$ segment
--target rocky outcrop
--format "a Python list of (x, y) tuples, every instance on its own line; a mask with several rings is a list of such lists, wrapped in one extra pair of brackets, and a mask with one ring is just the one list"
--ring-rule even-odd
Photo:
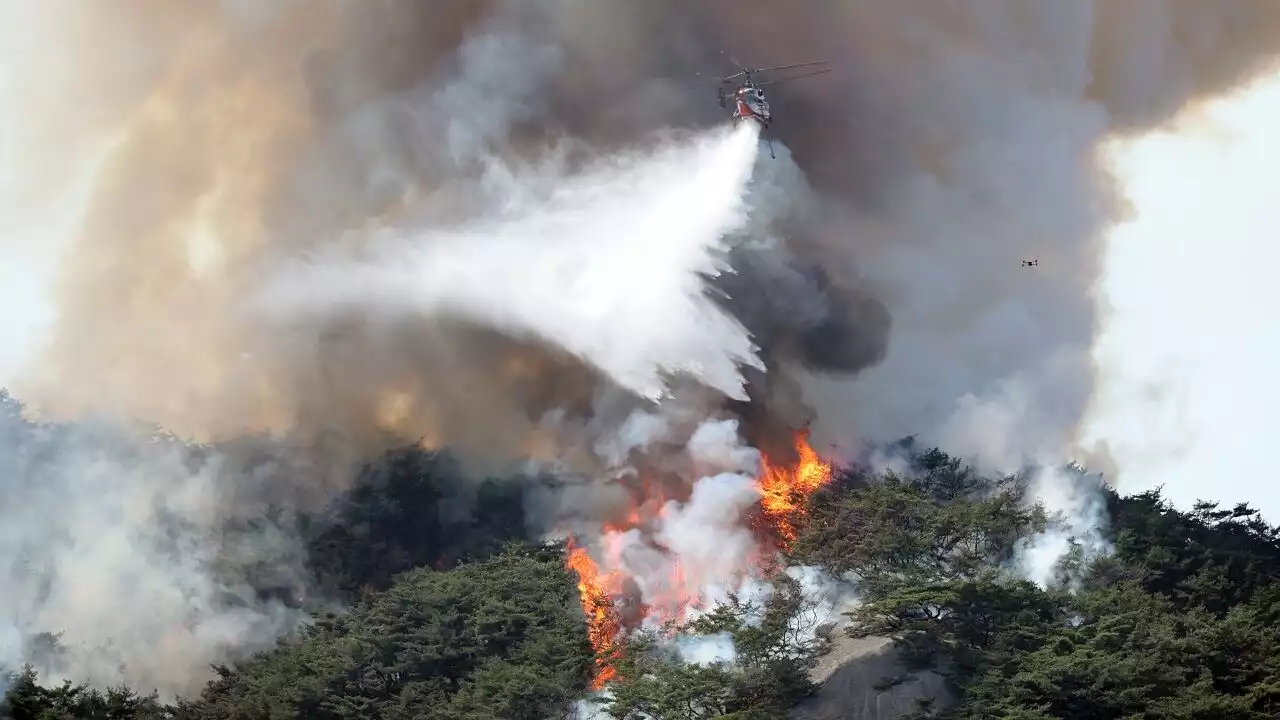
[(899, 651), (893, 647), (892, 640), (882, 637), (850, 638), (836, 632), (832, 649), (812, 672), (812, 679), (820, 686), (818, 692), (796, 708), (791, 716), (796, 720), (893, 720), (916, 710), (918, 699), (935, 698), (934, 708), (944, 707), (951, 699), (940, 674), (928, 671), (915, 673), (907, 680), (879, 690), (889, 679), (902, 677), (906, 671), (900, 660)]

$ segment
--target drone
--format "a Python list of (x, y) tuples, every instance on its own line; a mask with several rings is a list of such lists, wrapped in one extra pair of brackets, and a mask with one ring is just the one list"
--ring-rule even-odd
[[(828, 61), (819, 61), (798, 63), (762, 68), (749, 69), (734, 61), (732, 62), (740, 69), (736, 73), (720, 78), (720, 86), (717, 90), (717, 96), (720, 106), (726, 108), (733, 102), (732, 118), (734, 122), (751, 121), (758, 123), (762, 131), (767, 130), (772, 120), (771, 109), (762, 86), (830, 72), (830, 67), (818, 67), (828, 65)], [(754, 76), (760, 74), (808, 67), (819, 68), (800, 74), (757, 81)], [(766, 137), (771, 157), (776, 158), (771, 140)]]
[(1024, 267), (1038, 267), (1038, 258), (1030, 260), (1023, 260), (1021, 264)]

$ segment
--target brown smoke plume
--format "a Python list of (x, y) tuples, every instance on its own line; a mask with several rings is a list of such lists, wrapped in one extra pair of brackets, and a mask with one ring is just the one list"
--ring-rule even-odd
[[(1188, 102), (1229, 88), (1265, 66), (1272, 56), (1280, 14), (1266, 2), (1112, 4), (976, 2), (945, 5), (815, 3), (797, 14), (774, 2), (684, 4), (604, 2), (476, 3), (157, 3), (140, 0), (109, 8), (63, 4), (47, 12), (51, 34), (72, 48), (47, 68), (70, 92), (42, 94), (28, 112), (43, 119), (30, 150), (76, 149), (80, 155), (47, 164), (64, 174), (36, 187), (61, 184), (84, 167), (88, 143), (108, 142), (80, 222), (57, 267), (57, 321), (41, 360), (20, 387), (43, 412), (66, 416), (95, 408), (140, 417), (197, 437), (225, 437), (250, 429), (283, 431), (320, 422), (356, 435), (381, 425), (408, 436), (453, 442), (445, 425), (527, 432), (528, 409), (516, 402), (500, 368), (542, 352), (425, 320), (371, 330), (359, 317), (336, 319), (321, 332), (283, 342), (238, 309), (271, 259), (334, 240), (351, 229), (399, 222), (453, 182), (480, 153), (538, 147), (537, 138), (570, 133), (600, 146), (631, 141), (656, 127), (713, 121), (717, 113), (693, 73), (726, 69), (720, 49), (758, 66), (814, 57), (833, 59), (839, 72), (775, 89), (779, 133), (807, 178), (779, 177), (777, 193), (814, 193), (820, 202), (806, 218), (786, 218), (792, 267), (820, 269), (791, 281), (792, 297), (777, 293), (788, 278), (746, 269), (733, 290), (744, 320), (763, 340), (821, 370), (856, 371), (883, 358), (890, 314), (901, 332), (882, 374), (896, 377), (902, 354), (942, 355), (944, 338), (996, 333), (1028, 348), (1003, 352), (1005, 359), (927, 381), (933, 366), (915, 381), (934, 398), (886, 399), (900, 384), (881, 380), (853, 396), (867, 414), (901, 416), (891, 430), (914, 431), (949, 420), (929, 407), (961, 400), (967, 392), (1029, 370), (1078, 376), (1092, 329), (1085, 293), (1094, 275), (1094, 239), (1108, 219), (1109, 189), (1092, 164), (1091, 148), (1106, 132), (1158, 123)], [(1005, 270), (1023, 255), (1044, 255), (1061, 270), (1030, 288)], [(1071, 398), (1053, 424), (1070, 426), (1089, 383), (1069, 381)], [(502, 41), (471, 47), (471, 68), (453, 52), (478, 32)], [(995, 351), (988, 336), (981, 352), (954, 340), (967, 361)], [(939, 268), (954, 268), (947, 292), (936, 292)], [(39, 64), (25, 83), (40, 83)]]

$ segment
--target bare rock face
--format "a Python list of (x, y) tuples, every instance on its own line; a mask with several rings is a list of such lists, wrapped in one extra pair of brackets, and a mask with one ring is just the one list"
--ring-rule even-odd
[(793, 720), (892, 720), (918, 710), (917, 700), (934, 698), (933, 708), (940, 709), (952, 700), (941, 675), (929, 671), (914, 673), (911, 679), (880, 690), (889, 679), (902, 677), (906, 671), (890, 638), (850, 638), (837, 633), (831, 650), (813, 671), (811, 677), (820, 687), (816, 694), (797, 707), (792, 714)]

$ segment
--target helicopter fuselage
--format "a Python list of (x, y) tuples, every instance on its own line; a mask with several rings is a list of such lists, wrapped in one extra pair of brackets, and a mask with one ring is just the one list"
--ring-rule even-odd
[(732, 116), (735, 121), (754, 121), (760, 124), (763, 128), (767, 128), (771, 119), (771, 111), (767, 100), (762, 90), (751, 86), (743, 86), (736, 89), (732, 96), (734, 107)]

